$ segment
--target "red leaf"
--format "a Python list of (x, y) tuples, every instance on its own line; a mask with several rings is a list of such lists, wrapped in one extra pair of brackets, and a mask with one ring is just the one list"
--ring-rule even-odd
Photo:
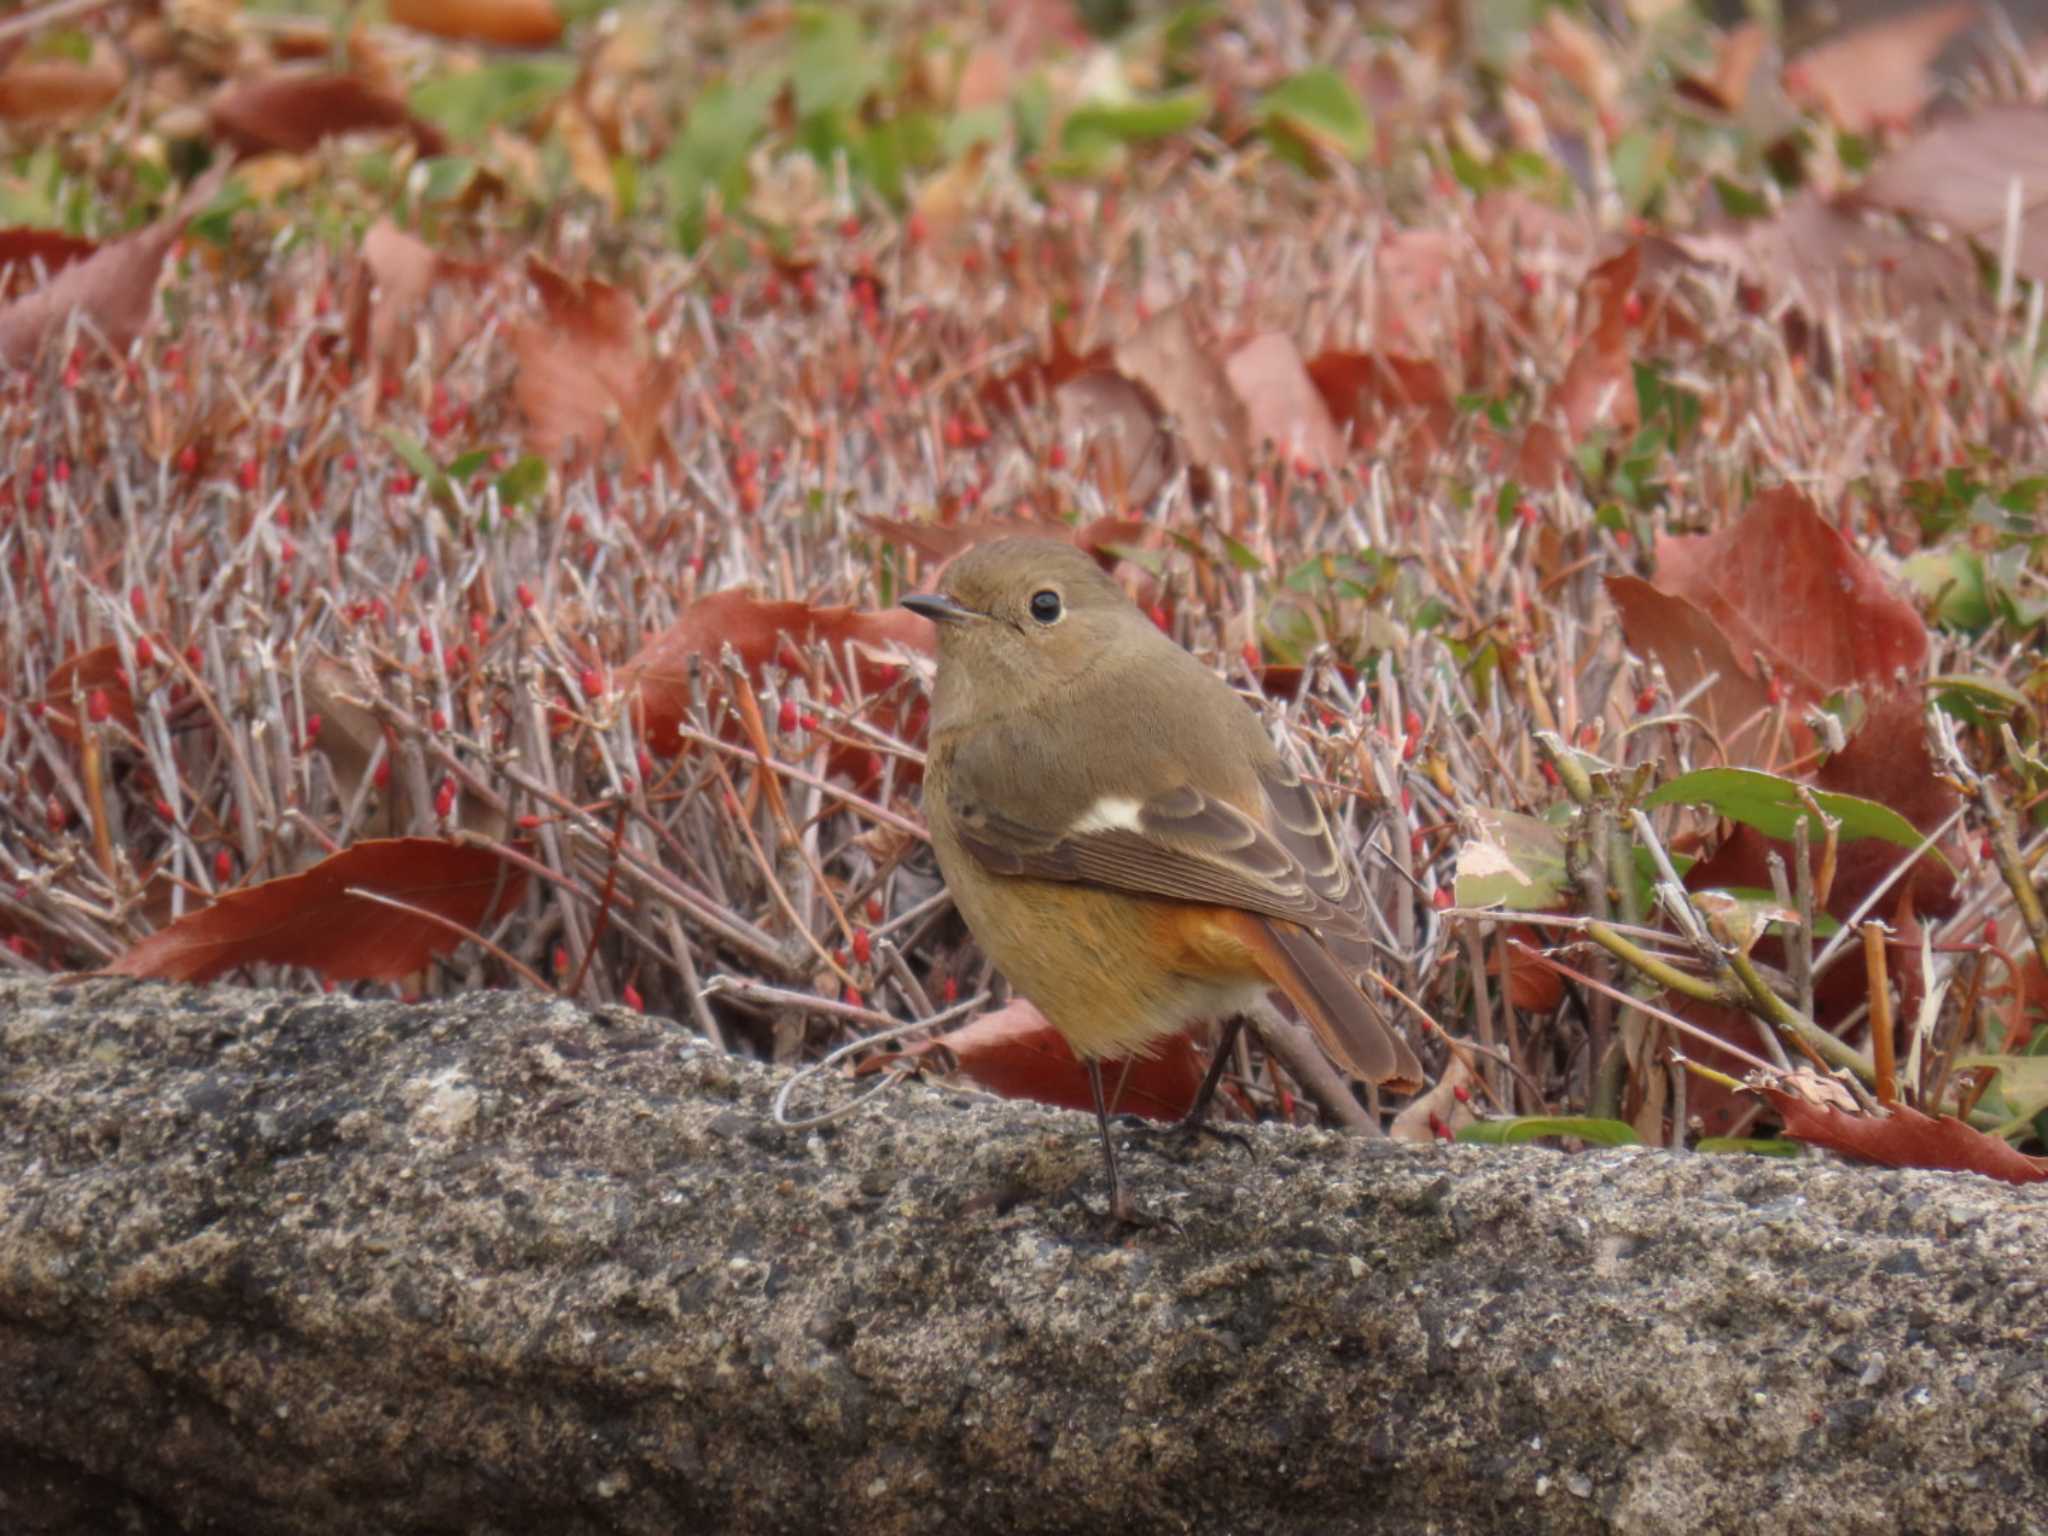
[(1314, 467), (1330, 469), (1344, 461), (1344, 445), (1328, 407), (1292, 338), (1283, 332), (1267, 332), (1249, 339), (1230, 353), (1223, 366), (1228, 382), (1245, 409), (1250, 443), (1271, 445), (1287, 461), (1304, 460)]
[(1977, 0), (1954, 0), (1931, 7), (1909, 7), (1884, 19), (1851, 29), (1800, 54), (1786, 65), (1783, 78), (1787, 92), (1797, 101), (1819, 108), (1841, 129), (1861, 134), (1875, 127), (1905, 123), (1918, 116), (1931, 98), (1934, 86), (1932, 65), (1954, 37), (1981, 15)]
[[(952, 1053), (963, 1071), (992, 1092), (1092, 1112), (1094, 1102), (1085, 1067), (1043, 1015), (1028, 1000), (1016, 999), (1003, 1007), (981, 1015), (939, 1037), (912, 1047), (902, 1054), (912, 1057), (943, 1049)], [(1176, 1034), (1152, 1056), (1103, 1063), (1103, 1083), (1112, 1113), (1132, 1113), (1163, 1122), (1179, 1119), (1192, 1107), (1207, 1065), (1187, 1034)]]
[(97, 49), (89, 61), (38, 57), (18, 58), (0, 74), (0, 119), (16, 123), (31, 123), (81, 116), (95, 112), (115, 99), (125, 82), (125, 73), (117, 60)]
[(47, 337), (63, 327), (75, 311), (84, 313), (116, 351), (125, 351), (149, 320), (157, 281), (165, 256), (190, 219), (214, 198), (229, 171), (223, 162), (195, 181), (177, 207), (153, 224), (125, 238), (102, 245), (88, 257), (66, 267), (42, 287), (15, 298), (0, 309), (0, 366), (24, 367), (33, 361)]
[(13, 228), (0, 231), (0, 300), (11, 299), (91, 255), (98, 248), (95, 242), (46, 229)]
[[(46, 720), (57, 737), (75, 745), (80, 739), (80, 721), (74, 705), (96, 691), (104, 692), (110, 704), (110, 718), (131, 733), (137, 729), (138, 719), (128, 680), (123, 676), (121, 655), (111, 642), (66, 659), (50, 672), (42, 696), (47, 706)], [(75, 707), (82, 711), (82, 702)]]
[(1353, 449), (1372, 449), (1391, 425), (1406, 424), (1405, 452), (1410, 469), (1417, 469), (1434, 454), (1450, 434), (1455, 415), (1451, 393), (1438, 366), (1432, 361), (1389, 353), (1326, 351), (1307, 363), (1307, 373), (1337, 428), (1350, 427)]
[(2048, 1181), (2048, 1160), (2026, 1157), (2000, 1138), (1990, 1136), (1951, 1116), (1932, 1117), (1904, 1105), (1895, 1106), (1883, 1117), (1850, 1112), (1833, 1105), (1815, 1105), (1801, 1095), (1773, 1085), (1757, 1085), (1752, 1089), (1765, 1097), (1779, 1113), (1788, 1136), (1884, 1166), (1973, 1172), (2014, 1184)]
[(437, 128), (415, 117), (402, 101), (353, 75), (337, 74), (325, 69), (293, 67), (232, 81), (221, 88), (208, 110), (211, 130), (244, 155), (273, 151), (304, 154), (328, 137), (373, 130), (399, 130), (410, 136), (422, 155), (440, 154), (446, 143)]
[[(864, 693), (880, 692), (892, 682), (899, 664), (889, 658), (897, 653), (931, 654), (933, 643), (930, 622), (899, 608), (881, 612), (763, 600), (743, 590), (728, 590), (701, 599), (618, 670), (619, 686), (636, 700), (645, 739), (656, 750), (673, 755), (682, 746), (677, 731), (690, 712), (692, 664), (705, 670), (706, 694), (716, 697), (716, 662), (729, 643), (756, 682), (769, 662), (810, 678), (814, 695), (829, 685), (823, 676), (815, 676), (805, 648), (821, 643), (842, 657), (852, 647), (854, 667)], [(866, 784), (880, 771), (877, 753), (838, 747), (828, 760), (828, 769)], [(868, 718), (914, 742), (923, 735), (924, 709), (922, 698), (902, 717), (873, 708)], [(907, 763), (899, 765), (899, 781), (916, 777)]]
[(1801, 705), (1857, 684), (1890, 690), (1899, 672), (1915, 680), (1924, 668), (1929, 644), (1920, 614), (1795, 488), (1780, 487), (1758, 496), (1746, 513), (1714, 535), (1658, 538), (1657, 589), (1692, 600), (1720, 624), (1734, 653), (1745, 660), (1760, 653), (1797, 692), (1794, 702)]
[(1582, 282), (1580, 293), (1581, 314), (1594, 316), (1591, 327), (1571, 359), (1551, 401), (1551, 410), (1562, 413), (1571, 441), (1582, 441), (1596, 426), (1607, 425), (1625, 433), (1636, 426), (1637, 407), (1628, 342), (1630, 299), (1640, 270), (1641, 246), (1633, 244), (1593, 269)]
[(518, 366), (513, 388), (535, 453), (557, 462), (583, 462), (599, 454), (616, 433), (632, 469), (641, 469), (661, 455), (660, 423), (682, 375), (673, 361), (654, 358), (647, 340), (651, 329), (631, 295), (597, 278), (571, 279), (534, 258), (526, 268), (541, 297), (544, 319), (510, 323), (505, 332)]
[(360, 842), (299, 873), (231, 892), (140, 942), (107, 967), (108, 973), (204, 983), (241, 966), (264, 963), (307, 967), (335, 980), (393, 980), (416, 971), (461, 942), (457, 934), (409, 913), (350, 894), (351, 888), (368, 890), (434, 913), (472, 932), (510, 910), (526, 891), (526, 873), (488, 850), (429, 837)]
[(513, 47), (538, 48), (552, 45), (563, 32), (563, 22), (551, 0), (387, 0), (387, 12), (392, 23), (452, 39), (477, 41)]
[[(1616, 608), (1629, 649), (1662, 665), (1674, 695), (1687, 695), (1709, 676), (1717, 678), (1689, 707), (1728, 748), (1728, 761), (1774, 767), (1761, 751), (1768, 693), (1750, 656), (1738, 654), (1720, 624), (1699, 605), (1632, 575), (1607, 576), (1604, 587)], [(1788, 734), (1784, 756), (1803, 753), (1807, 735), (1802, 725)]]

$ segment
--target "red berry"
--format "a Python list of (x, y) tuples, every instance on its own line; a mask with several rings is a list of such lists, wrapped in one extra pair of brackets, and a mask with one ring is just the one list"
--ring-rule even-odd
[(1639, 715), (1648, 715), (1655, 710), (1657, 702), (1656, 690), (1652, 687), (1645, 686), (1639, 692), (1636, 698), (1636, 708)]
[(1984, 924), (1983, 941), (1985, 945), (1995, 947), (1999, 941), (1999, 925), (1996, 918), (1988, 918)]
[(625, 1006), (637, 1012), (643, 1012), (645, 1005), (642, 996), (634, 985), (627, 983), (622, 986), (621, 996)]
[(104, 689), (94, 689), (88, 694), (87, 707), (89, 720), (95, 724), (103, 724), (111, 717), (111, 699)]
[(580, 688), (586, 698), (596, 699), (604, 690), (604, 679), (600, 670), (594, 667), (587, 667), (582, 672), (579, 679)]
[(229, 850), (222, 848), (216, 852), (214, 860), (214, 872), (217, 884), (225, 884), (231, 879), (233, 872), (233, 860)]
[(781, 703), (778, 715), (778, 729), (783, 735), (793, 734), (797, 728), (798, 720), (798, 711), (795, 699), (785, 698)]
[(864, 967), (872, 963), (872, 939), (867, 929), (858, 927), (853, 930), (852, 939), (852, 950), (855, 963)]
[(425, 654), (432, 654), (435, 648), (435, 638), (430, 627), (421, 625), (418, 632), (418, 640), (421, 651)]
[(515, 594), (516, 598), (522, 608), (530, 611), (535, 606), (536, 596), (528, 584), (522, 582), (516, 587)]
[(155, 665), (156, 659), (152, 643), (146, 635), (137, 639), (135, 646), (135, 658), (138, 669), (149, 668)]
[(1440, 886), (1433, 891), (1431, 899), (1433, 907), (1439, 911), (1449, 909), (1454, 903), (1453, 893), (1447, 888)]

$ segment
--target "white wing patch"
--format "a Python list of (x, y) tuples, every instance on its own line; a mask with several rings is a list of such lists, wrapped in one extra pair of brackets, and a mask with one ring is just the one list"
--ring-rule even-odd
[(1145, 830), (1142, 821), (1142, 806), (1139, 801), (1125, 797), (1102, 796), (1069, 826), (1067, 836), (1084, 835), (1116, 830), (1142, 834)]

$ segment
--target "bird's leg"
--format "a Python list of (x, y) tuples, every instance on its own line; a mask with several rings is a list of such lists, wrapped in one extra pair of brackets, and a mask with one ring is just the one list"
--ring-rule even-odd
[(1148, 1224), (1137, 1213), (1135, 1205), (1122, 1182), (1110, 1128), (1099, 1060), (1091, 1057), (1085, 1063), (1097, 1114), (1099, 1135), (1104, 1156), (1109, 1188), (1109, 1212), (1113, 1225), (1136, 1226)]
[(1133, 1127), (1137, 1134), (1174, 1137), (1183, 1150), (1201, 1136), (1208, 1136), (1250, 1150), (1251, 1142), (1239, 1133), (1207, 1124), (1206, 1116), (1223, 1074), (1232, 1057), (1237, 1040), (1246, 1023), (1246, 1016), (1240, 1012), (1225, 1019), (1223, 1032), (1190, 1108), (1181, 1119), (1167, 1126), (1141, 1120)]
[(1220, 1080), (1246, 1022), (1245, 1014), (1235, 1013), (1228, 1018), (1194, 1102), (1179, 1124), (1184, 1134), (1191, 1138), (1203, 1130), (1207, 1112), (1220, 1084)]

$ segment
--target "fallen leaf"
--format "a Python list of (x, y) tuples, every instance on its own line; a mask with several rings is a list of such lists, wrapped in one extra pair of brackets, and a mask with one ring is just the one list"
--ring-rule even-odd
[(1929, 641), (1920, 612), (1793, 487), (1779, 487), (1760, 494), (1743, 514), (1715, 534), (1658, 538), (1656, 549), (1657, 589), (1695, 602), (1720, 625), (1737, 657), (1766, 656), (1778, 677), (1794, 688), (1793, 704), (1803, 705), (1857, 684), (1889, 691), (1900, 675), (1917, 680), (1925, 666)]
[(489, 850), (431, 837), (360, 842), (297, 874), (232, 891), (138, 943), (105, 968), (109, 974), (203, 983), (240, 967), (267, 964), (306, 967), (330, 979), (391, 981), (410, 974), (461, 943), (460, 933), (350, 892), (361, 889), (430, 912), (472, 933), (511, 910), (524, 896), (527, 873)]
[(1844, 201), (1850, 207), (1869, 206), (1940, 223), (1956, 234), (1970, 238), (1995, 258), (2004, 246), (2009, 198), (2017, 182), (2020, 223), (2015, 272), (2035, 282), (2048, 281), (2048, 108), (2032, 105), (2000, 105), (1935, 123), (1929, 130), (1885, 157)]
[(1227, 472), (1240, 484), (1247, 477), (1252, 436), (1249, 415), (1213, 351), (1198, 335), (1185, 302), (1154, 315), (1113, 351), (1118, 372), (1143, 387), (1171, 419), (1195, 462), (1209, 469)]
[(228, 166), (222, 162), (194, 182), (178, 205), (168, 214), (136, 233), (103, 245), (83, 259), (65, 267), (42, 287), (20, 295), (0, 308), (0, 366), (24, 367), (33, 362), (47, 337), (61, 330), (74, 313), (81, 313), (116, 352), (124, 352), (148, 322), (164, 258), (191, 218), (213, 200), (227, 176)]
[(1082, 443), (1081, 465), (1125, 507), (1144, 507), (1170, 481), (1180, 462), (1175, 437), (1160, 424), (1159, 407), (1148, 390), (1113, 369), (1105, 368), (1078, 374), (1059, 385), (1053, 395), (1059, 440)]
[(1932, 64), (1951, 41), (1982, 14), (1977, 0), (1953, 0), (1930, 7), (1909, 7), (1888, 18), (1851, 29), (1798, 55), (1787, 64), (1783, 77), (1786, 90), (1797, 102), (1816, 108), (1843, 130), (1862, 134), (1880, 126), (1904, 124), (1917, 117), (1933, 96)]
[(1715, 680), (1688, 705), (1726, 749), (1728, 761), (1772, 768), (1780, 758), (1794, 756), (1805, 749), (1804, 727), (1789, 736), (1779, 755), (1767, 758), (1758, 752), (1770, 706), (1769, 693), (1752, 660), (1737, 654), (1721, 624), (1697, 604), (1632, 575), (1607, 576), (1604, 587), (1614, 603), (1629, 650), (1661, 665), (1673, 696), (1689, 696), (1711, 677)]
[(1374, 450), (1391, 427), (1406, 428), (1404, 448), (1409, 470), (1418, 471), (1448, 439), (1456, 416), (1451, 392), (1436, 362), (1399, 354), (1326, 351), (1310, 361), (1306, 370), (1336, 427), (1349, 430), (1355, 450)]
[[(872, 697), (894, 685), (905, 658), (932, 655), (934, 644), (930, 622), (900, 608), (878, 612), (762, 599), (745, 590), (727, 590), (700, 599), (619, 669), (618, 682), (635, 707), (644, 739), (655, 749), (671, 756), (683, 748), (677, 730), (692, 714), (693, 672), (703, 679), (694, 691), (710, 701), (719, 695), (718, 661), (728, 645), (758, 685), (770, 663), (807, 679), (814, 697), (827, 693), (831, 682), (806, 653), (814, 646), (826, 647), (857, 677), (863, 693)], [(840, 746), (827, 759), (828, 770), (865, 785), (880, 773), (881, 757), (865, 749)], [(920, 694), (899, 718), (893, 710), (870, 715), (876, 725), (912, 740), (921, 739), (926, 705)], [(908, 763), (899, 765), (898, 783), (915, 778)]]
[(1287, 461), (1305, 461), (1312, 466), (1330, 470), (1344, 461), (1344, 444), (1327, 405), (1291, 337), (1281, 332), (1267, 332), (1250, 339), (1231, 352), (1224, 364), (1225, 377), (1245, 409), (1250, 443), (1271, 443)]
[(60, 271), (88, 257), (98, 248), (96, 242), (49, 229), (33, 228), (0, 229), (0, 302), (12, 299), (46, 281)]
[[(895, 1055), (877, 1060), (867, 1070), (879, 1070), (892, 1062), (945, 1051), (953, 1056), (962, 1071), (993, 1093), (1092, 1112), (1094, 1101), (1086, 1070), (1062, 1037), (1029, 1001), (1019, 998)], [(1111, 1113), (1133, 1113), (1157, 1121), (1177, 1121), (1193, 1106), (1207, 1063), (1185, 1033), (1173, 1036), (1149, 1056), (1102, 1064), (1102, 1078)]]
[(528, 441), (534, 453), (558, 463), (578, 464), (595, 458), (616, 435), (632, 470), (642, 469), (664, 453), (660, 423), (682, 375), (675, 363), (652, 355), (648, 325), (630, 294), (597, 278), (571, 279), (533, 257), (526, 270), (542, 298), (542, 319), (508, 323), (504, 334), (517, 364), (513, 394), (528, 424)]
[(1596, 427), (1605, 425), (1623, 433), (1634, 430), (1638, 416), (1629, 343), (1629, 304), (1640, 269), (1641, 247), (1632, 243), (1617, 255), (1593, 268), (1580, 286), (1580, 314), (1594, 317), (1550, 400), (1550, 410), (1561, 414), (1572, 442), (1581, 441)]
[(88, 115), (103, 108), (119, 94), (127, 77), (117, 58), (97, 46), (91, 58), (83, 61), (42, 57), (18, 57), (0, 75), (0, 120), (20, 124), (30, 124)]
[(207, 109), (212, 132), (245, 155), (271, 151), (305, 154), (326, 138), (365, 131), (396, 131), (410, 136), (422, 155), (440, 154), (446, 143), (438, 128), (415, 117), (401, 100), (377, 90), (357, 77), (320, 68), (291, 67), (234, 80), (223, 86)]
[(540, 48), (555, 44), (563, 30), (563, 22), (551, 0), (387, 0), (386, 11), (392, 23), (446, 38), (493, 43), (509, 47)]
[(2048, 1181), (2048, 1159), (2027, 1158), (2007, 1142), (1949, 1116), (1934, 1117), (1905, 1105), (1892, 1105), (1886, 1114), (1873, 1115), (1810, 1102), (1807, 1097), (1767, 1082), (1754, 1082), (1749, 1088), (1767, 1099), (1780, 1116), (1787, 1136), (1886, 1167), (1933, 1169), (1976, 1173), (2016, 1185)]

